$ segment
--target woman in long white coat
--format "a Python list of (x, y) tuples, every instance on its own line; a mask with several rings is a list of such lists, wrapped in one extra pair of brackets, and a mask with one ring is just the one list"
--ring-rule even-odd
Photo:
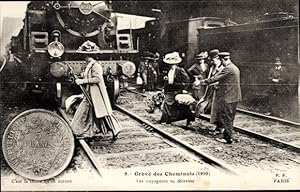
[(87, 65), (83, 74), (83, 79), (76, 79), (76, 84), (85, 86), (86, 92), (89, 93), (92, 103), (93, 107), (91, 107), (86, 97), (84, 97), (77, 110), (72, 121), (71, 125), (74, 134), (78, 137), (92, 137), (100, 133), (104, 135), (107, 134), (109, 129), (112, 131), (114, 137), (118, 134), (121, 128), (120, 124), (117, 121), (112, 114), (112, 109), (108, 94), (106, 88), (103, 76), (103, 72), (102, 65), (91, 57), (87, 57), (86, 60), (88, 64)]

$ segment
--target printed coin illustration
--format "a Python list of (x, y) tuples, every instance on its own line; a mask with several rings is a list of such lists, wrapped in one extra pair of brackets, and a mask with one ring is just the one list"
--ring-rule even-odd
[(74, 138), (71, 129), (66, 121), (58, 115), (50, 111), (42, 109), (31, 109), (20, 114), (12, 120), (6, 129), (4, 135), (3, 134), (2, 146), (4, 157), (10, 167), (18, 174), (24, 177), (35, 180), (44, 180), (49, 179), (61, 173), (69, 164), (72, 158), (74, 150)]

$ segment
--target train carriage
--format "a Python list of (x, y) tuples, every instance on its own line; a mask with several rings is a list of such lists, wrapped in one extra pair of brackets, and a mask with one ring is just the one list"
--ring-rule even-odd
[[(198, 28), (198, 50), (208, 50), (216, 48), (222, 51), (227, 51), (231, 52), (231, 56), (234, 63), (240, 68), (241, 74), (241, 82), (242, 92), (244, 96), (243, 103), (246, 107), (251, 107), (252, 110), (258, 110), (256, 108), (262, 112), (268, 112), (268, 105), (270, 85), (268, 78), (269, 72), (273, 66), (274, 59), (278, 56), (289, 72), (289, 82), (287, 86), (289, 91), (288, 97), (282, 99), (287, 100), (290, 106), (285, 106), (292, 112), (285, 118), (292, 119), (297, 119), (299, 110), (297, 102), (299, 96), (297, 92), (299, 82), (298, 39), (299, 18), (288, 14), (280, 14), (278, 18), (270, 18), (260, 19), (252, 23), (241, 24), (236, 26), (232, 26), (210, 29), (206, 29)], [(268, 17), (270, 14), (266, 14)]]

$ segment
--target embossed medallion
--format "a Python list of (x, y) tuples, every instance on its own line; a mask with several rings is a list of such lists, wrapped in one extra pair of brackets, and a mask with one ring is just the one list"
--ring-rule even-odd
[(74, 138), (71, 129), (65, 120), (53, 112), (42, 109), (33, 109), (24, 112), (15, 117), (6, 129), (3, 136), (2, 145), (4, 157), (11, 168), (18, 174), (24, 177), (35, 180), (43, 180), (52, 178), (62, 172), (69, 164), (72, 158), (74, 150)]

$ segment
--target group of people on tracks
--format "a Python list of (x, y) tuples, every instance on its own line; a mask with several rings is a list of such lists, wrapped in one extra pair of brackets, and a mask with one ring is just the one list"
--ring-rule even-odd
[[(242, 101), (242, 96), (240, 82), (240, 69), (231, 61), (229, 52), (221, 52), (217, 49), (213, 49), (208, 52), (202, 52), (196, 56), (196, 62), (186, 70), (178, 65), (183, 61), (178, 52), (173, 52), (166, 54), (163, 58), (163, 62), (170, 66), (166, 76), (163, 77), (164, 83), (163, 91), (164, 97), (161, 108), (162, 112), (161, 117), (158, 123), (163, 124), (169, 124), (176, 121), (186, 120), (186, 126), (189, 126), (191, 122), (195, 121), (195, 117), (199, 117), (204, 113), (211, 113), (210, 123), (216, 124), (215, 130), (209, 133), (216, 135), (222, 135), (222, 138), (218, 137), (216, 139), (221, 142), (230, 144), (234, 141), (233, 134), (233, 124), (238, 103)], [(84, 91), (89, 95), (83, 98), (74, 116), (71, 126), (75, 135), (80, 138), (92, 137), (98, 134), (106, 134), (111, 131), (115, 139), (122, 128), (117, 119), (113, 116), (110, 102), (104, 82), (102, 67), (99, 62), (90, 57), (86, 57), (87, 66), (81, 78), (76, 79), (76, 84), (80, 86), (85, 86)], [(275, 82), (277, 78), (273, 77), (278, 75), (277, 70), (270, 71), (270, 77)], [(150, 62), (155, 62), (154, 57), (145, 57), (146, 64)], [(144, 69), (143, 66), (138, 68), (138, 75), (149, 75), (143, 73)], [(157, 72), (152, 79), (157, 80)], [(154, 72), (160, 70), (153, 68)], [(281, 64), (277, 61), (278, 65)]]
[[(190, 123), (195, 120), (195, 116), (206, 112), (209, 108), (211, 112), (211, 117), (210, 122), (216, 124), (215, 134), (219, 133), (223, 135), (223, 138), (216, 138), (221, 142), (227, 143), (229, 144), (233, 142), (233, 123), (238, 102), (242, 100), (240, 84), (240, 72), (237, 66), (230, 61), (230, 52), (220, 52), (216, 48), (208, 52), (202, 52), (196, 56), (196, 63), (194, 64), (186, 71), (177, 65), (183, 61), (178, 52), (174, 52), (166, 54), (163, 61), (171, 66), (165, 79), (165, 83), (164, 88), (165, 98), (162, 109), (162, 115), (159, 123), (169, 123), (180, 120), (186, 119), (186, 126), (189, 126)], [(190, 84), (191, 78), (194, 78), (192, 85), (192, 95), (188, 92)]]

